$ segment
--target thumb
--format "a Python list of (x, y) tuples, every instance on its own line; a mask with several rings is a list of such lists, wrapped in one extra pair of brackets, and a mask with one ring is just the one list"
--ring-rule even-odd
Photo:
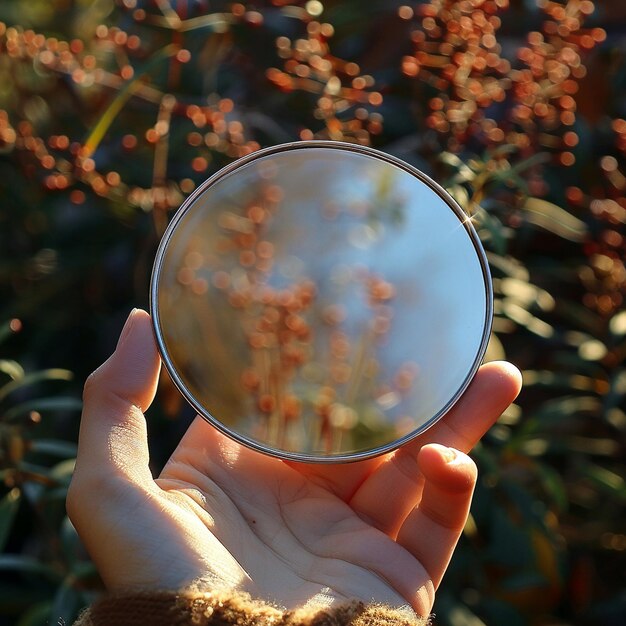
[(155, 395), (160, 367), (160, 361), (154, 339), (149, 316), (145, 311), (136, 309), (130, 313), (113, 355), (87, 379), (83, 395), (84, 403), (81, 421), (75, 477), (98, 476), (100, 481), (105, 477), (122, 476), (127, 479), (141, 483), (152, 480), (148, 465), (149, 459), (146, 425), (143, 413), (151, 403)]

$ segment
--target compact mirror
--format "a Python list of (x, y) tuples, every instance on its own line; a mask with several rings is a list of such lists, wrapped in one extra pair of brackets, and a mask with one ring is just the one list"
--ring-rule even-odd
[(255, 152), (218, 172), (188, 198), (172, 220), (158, 250), (151, 285), (151, 311), (159, 349), (172, 379), (192, 406), (215, 427), (241, 443), (271, 455), (294, 460), (329, 462), (359, 460), (391, 450), (428, 428), (451, 408), (473, 377), (484, 355), (491, 328), (492, 290), (486, 258), (469, 218), (442, 188), (407, 163), (372, 149), (343, 143), (311, 141), (283, 145)]

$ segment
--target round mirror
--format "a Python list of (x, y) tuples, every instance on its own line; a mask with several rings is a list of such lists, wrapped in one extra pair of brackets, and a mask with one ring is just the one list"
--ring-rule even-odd
[(172, 379), (196, 410), (219, 429), (241, 443), (278, 457), (308, 461), (345, 461), (362, 459), (389, 451), (427, 429), (455, 403), (480, 365), (489, 337), (492, 314), (491, 282), (485, 256), (469, 218), (442, 188), (407, 163), (372, 149), (343, 143), (312, 141), (282, 145), (256, 152), (223, 169), (198, 188), (177, 212), (161, 242), (152, 276), (151, 309), (159, 349)]

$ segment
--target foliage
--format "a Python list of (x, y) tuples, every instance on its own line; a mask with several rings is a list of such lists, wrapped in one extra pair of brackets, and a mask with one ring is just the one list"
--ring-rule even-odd
[[(490, 257), (496, 299), (494, 333), (488, 358), (508, 357), (524, 371), (525, 391), (475, 452), (482, 474), (471, 519), (436, 604), (437, 624), (621, 624), (626, 607), (623, 582), (624, 550), (626, 411), (626, 283), (625, 52), (613, 26), (625, 17), (617, 3), (593, 3), (589, 0), (432, 0), (409, 3), (355, 0), (230, 2), (195, 0), (5, 0), (0, 6), (0, 319), (21, 319), (26, 331), (4, 343), (0, 397), (4, 495), (0, 503), (1, 569), (20, 575), (0, 575), (0, 612), (31, 625), (71, 615), (97, 586), (60, 507), (69, 466), (53, 462), (71, 457), (77, 422), (62, 396), (33, 393), (71, 369), (79, 381), (105, 358), (127, 310), (145, 304), (154, 249), (172, 212), (200, 181), (223, 165), (262, 146), (297, 139), (324, 138), (370, 144), (406, 159), (442, 182), (471, 214)], [(165, 378), (150, 420), (157, 469), (186, 423), (187, 412)]]
[[(68, 382), (73, 378), (70, 371), (56, 368), (27, 373), (18, 362), (12, 359), (0, 359), (1, 384), (0, 389), (0, 475), (3, 487), (0, 503), (0, 583), (0, 604), (4, 614), (21, 615), (20, 624), (40, 623), (44, 616), (54, 615), (60, 619), (70, 620), (87, 599), (81, 589), (83, 580), (95, 577), (93, 565), (85, 558), (76, 533), (65, 514), (64, 500), (73, 468), (76, 445), (70, 441), (55, 438), (49, 430), (51, 416), (75, 411), (80, 408), (80, 401), (75, 395), (59, 395), (58, 390), (48, 389), (52, 381)], [(0, 328), (0, 339), (3, 343), (21, 329), (21, 321), (14, 319)]]

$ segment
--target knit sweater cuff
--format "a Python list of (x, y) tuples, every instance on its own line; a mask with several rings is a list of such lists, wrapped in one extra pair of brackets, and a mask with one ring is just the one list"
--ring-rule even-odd
[(335, 607), (320, 609), (299, 608), (293, 611), (288, 611), (254, 599), (245, 593), (207, 593), (191, 591), (177, 592), (164, 591), (109, 595), (100, 599), (75, 622), (74, 626), (275, 626), (426, 626), (429, 621), (415, 617), (409, 609), (396, 609), (379, 605), (367, 605), (357, 600)]

